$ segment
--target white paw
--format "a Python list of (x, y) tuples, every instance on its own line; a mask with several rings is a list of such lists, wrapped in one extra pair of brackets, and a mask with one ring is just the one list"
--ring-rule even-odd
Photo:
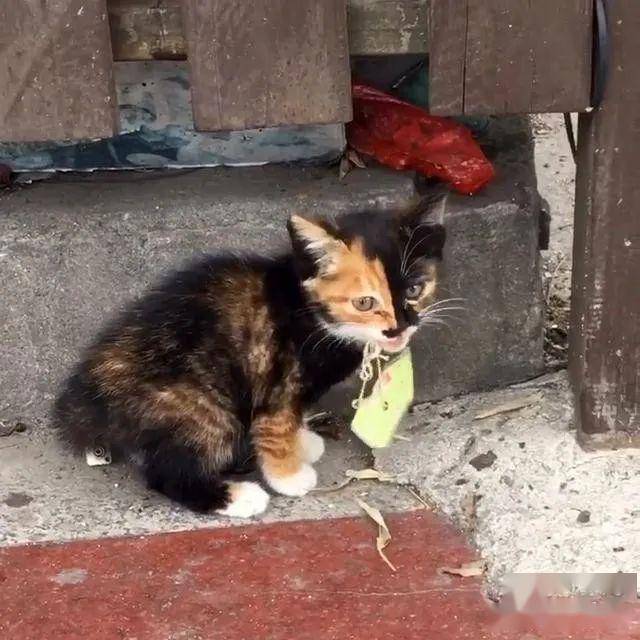
[(299, 441), (302, 459), (311, 464), (316, 462), (321, 458), (325, 451), (325, 445), (322, 437), (308, 429), (304, 428), (299, 431)]
[(229, 484), (230, 503), (225, 508), (217, 510), (216, 513), (230, 517), (247, 518), (263, 513), (266, 509), (270, 498), (268, 493), (256, 482), (233, 482)]
[(291, 475), (282, 477), (276, 477), (265, 474), (265, 478), (269, 485), (278, 493), (289, 496), (303, 496), (317, 485), (317, 475), (315, 469), (308, 464), (302, 464), (299, 470), (295, 473)]

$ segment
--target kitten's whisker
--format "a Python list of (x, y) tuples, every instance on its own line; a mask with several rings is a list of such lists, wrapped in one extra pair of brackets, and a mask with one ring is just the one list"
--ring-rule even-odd
[(448, 299), (443, 299), (435, 302), (428, 306), (427, 308), (431, 309), (432, 308), (436, 308), (444, 304), (447, 304), (453, 302), (464, 302), (468, 299), (464, 298), (446, 298)]
[(431, 320), (424, 320), (426, 321), (421, 321), (420, 326), (427, 325), (436, 325), (445, 327), (453, 336), (453, 332), (451, 328), (447, 323), (443, 321)]
[(401, 260), (400, 271), (403, 276), (405, 275), (406, 259), (407, 259), (406, 255), (414, 235), (418, 229), (423, 225), (418, 225), (412, 229), (411, 233), (403, 249)]
[[(415, 247), (411, 249), (411, 252), (407, 255), (412, 240), (416, 232), (421, 228), (430, 226), (432, 224), (429, 222), (423, 222), (414, 227), (404, 247), (400, 270), (402, 275), (406, 276), (406, 272), (407, 263)], [(427, 235), (423, 240), (423, 241), (429, 238)], [(411, 265), (415, 264), (416, 261), (412, 262)], [(420, 243), (416, 243), (418, 244), (414, 246), (419, 246)]]
[(443, 320), (431, 319), (425, 319), (420, 321), (420, 326), (429, 324), (434, 325), (440, 325), (445, 326), (449, 328), (449, 326), (447, 322)]
[(454, 315), (440, 314), (442, 315), (434, 316), (428, 316), (424, 319), (427, 320), (438, 320), (442, 318), (445, 318), (462, 323), (463, 324), (468, 323), (468, 319), (466, 318), (462, 318)]
[(310, 333), (307, 337), (303, 342), (299, 350), (299, 353), (301, 353), (309, 340), (317, 334), (318, 332), (326, 330), (325, 326), (320, 326)]
[(456, 311), (469, 312), (465, 307), (441, 307), (437, 309), (426, 309), (419, 313), (419, 315), (435, 315), (442, 312), (451, 311)]
[[(314, 353), (321, 343), (328, 339), (332, 340), (333, 336), (329, 333), (327, 333), (327, 334), (323, 336), (317, 341), (312, 349), (311, 353)], [(328, 346), (330, 346), (330, 342)]]
[[(406, 262), (410, 259), (417, 248), (431, 237), (431, 233), (425, 236), (412, 247), (411, 251), (407, 254)], [(421, 258), (417, 258), (416, 260), (412, 262), (410, 266), (411, 266)], [(429, 226), (427, 225), (420, 225), (414, 229), (414, 231), (422, 226)], [(409, 247), (410, 240), (407, 244)]]
[(421, 256), (419, 256), (413, 260), (408, 266), (408, 273), (411, 273), (411, 270), (413, 266), (419, 262), (419, 261), (424, 258)]
[(421, 313), (436, 313), (442, 311), (453, 311), (451, 310), (467, 312), (469, 311), (466, 307), (458, 306), (441, 306), (436, 308), (426, 308), (421, 311)]

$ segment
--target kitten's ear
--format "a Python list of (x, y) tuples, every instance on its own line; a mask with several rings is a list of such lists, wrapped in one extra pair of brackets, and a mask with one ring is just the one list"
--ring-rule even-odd
[(315, 267), (323, 273), (328, 273), (335, 261), (336, 254), (345, 246), (338, 236), (336, 231), (328, 222), (319, 220), (311, 220), (295, 214), (288, 220), (287, 226), (295, 256), (300, 261), (307, 262), (311, 261)]
[(424, 197), (408, 211), (401, 214), (399, 220), (400, 234), (402, 239), (415, 247), (417, 253), (423, 257), (441, 259), (446, 237), (446, 231), (444, 225), (444, 214), (449, 193), (448, 189), (444, 187), (438, 187)]
[(412, 228), (420, 224), (425, 222), (442, 225), (444, 224), (444, 216), (450, 191), (445, 185), (439, 184), (433, 187), (407, 210), (400, 215), (400, 220), (402, 225)]

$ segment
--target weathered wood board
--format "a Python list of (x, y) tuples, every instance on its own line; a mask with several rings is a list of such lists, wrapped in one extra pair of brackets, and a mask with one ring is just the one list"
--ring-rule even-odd
[(349, 45), (351, 55), (380, 55), (414, 53), (425, 53), (427, 49), (427, 34), (428, 4), (427, 0), (348, 0), (348, 11)]
[[(181, 11), (181, 0), (109, 0), (108, 7), (110, 17), (114, 58), (119, 60), (187, 59), (187, 48), (183, 30), (183, 21)], [(425, 53), (427, 49), (427, 14), (428, 0), (348, 0), (348, 29), (350, 53), (354, 55), (373, 55), (415, 53)]]
[(538, 0), (534, 2), (519, 0), (432, 0), (429, 13), (430, 108), (433, 113), (445, 115), (469, 115), (581, 111), (589, 106), (591, 86), (593, 0)]
[(0, 3), (0, 141), (24, 141), (57, 140), (107, 137), (116, 133), (117, 119), (112, 70), (112, 57), (105, 0), (23, 0)]
[(254, 0), (250, 4), (233, 0), (184, 0), (184, 21), (189, 53), (192, 99), (196, 128), (200, 130), (235, 130), (266, 126), (347, 122), (352, 116), (345, 0), (295, 0)]
[(576, 399), (576, 414), (580, 438), (590, 448), (640, 445), (640, 123), (638, 112), (640, 101), (640, 78), (635, 61), (640, 60), (640, 2), (616, 2), (610, 4), (611, 49), (612, 53), (610, 77), (602, 106), (593, 112), (580, 117), (574, 241), (570, 354), (570, 371)]

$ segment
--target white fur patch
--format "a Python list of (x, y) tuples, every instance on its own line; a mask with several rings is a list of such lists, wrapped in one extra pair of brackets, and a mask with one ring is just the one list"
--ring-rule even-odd
[(321, 458), (325, 451), (325, 445), (322, 437), (316, 433), (306, 428), (302, 428), (299, 432), (299, 442), (302, 458), (307, 462), (311, 464), (315, 463)]
[(244, 518), (248, 518), (263, 513), (266, 509), (270, 498), (268, 493), (256, 482), (232, 482), (228, 484), (231, 501), (225, 508), (215, 511), (219, 514), (231, 517)]
[(277, 492), (283, 495), (292, 496), (302, 496), (306, 494), (317, 485), (317, 476), (316, 472), (312, 466), (308, 464), (302, 464), (299, 471), (291, 475), (282, 477), (277, 477), (271, 476), (265, 473), (265, 479), (270, 486)]

